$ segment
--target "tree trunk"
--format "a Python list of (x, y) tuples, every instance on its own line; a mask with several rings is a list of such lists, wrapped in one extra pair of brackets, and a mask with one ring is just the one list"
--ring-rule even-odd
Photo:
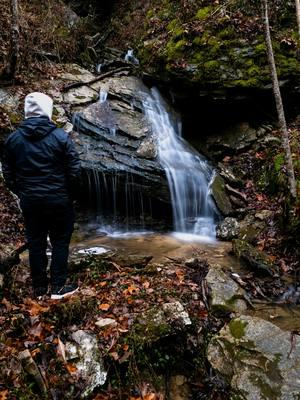
[(14, 79), (17, 70), (19, 57), (19, 31), (18, 8), (18, 0), (10, 0), (11, 14), (11, 35), (10, 56), (9, 63), (7, 68), (6, 75), (6, 79)]
[(290, 191), (293, 197), (296, 198), (296, 185), (293, 165), (291, 151), (289, 141), (289, 136), (287, 128), (284, 110), (282, 100), (278, 79), (272, 44), (271, 38), (269, 21), (268, 0), (263, 0), (263, 14), (265, 26), (266, 42), (268, 59), (271, 72), (273, 90), (274, 94), (279, 123), (280, 130), (282, 135), (283, 147), (285, 152), (286, 164), (289, 182)]
[(298, 34), (300, 38), (300, 0), (295, 0), (296, 10), (297, 23), (298, 27)]

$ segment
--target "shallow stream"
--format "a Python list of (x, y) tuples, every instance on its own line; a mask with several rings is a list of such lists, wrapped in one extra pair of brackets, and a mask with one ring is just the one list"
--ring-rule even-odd
[[(210, 265), (219, 265), (222, 269), (240, 274), (245, 273), (244, 267), (234, 257), (230, 255), (231, 246), (231, 242), (209, 241), (199, 241), (199, 238), (185, 237), (176, 236), (176, 234), (166, 233), (137, 232), (125, 233), (116, 232), (109, 235), (105, 235), (98, 229), (94, 227), (91, 229), (87, 226), (82, 226), (76, 233), (72, 246), (72, 250), (73, 254), (81, 250), (96, 249), (101, 249), (112, 250), (123, 256), (130, 255), (146, 255), (153, 256), (151, 263), (158, 264), (177, 259), (188, 259), (194, 257), (199, 257), (207, 260)], [(254, 309), (248, 309), (247, 314), (267, 320), (273, 323), (282, 329), (293, 332), (300, 331), (300, 305), (295, 305), (286, 303), (282, 304), (264, 301), (260, 302), (254, 302)]]

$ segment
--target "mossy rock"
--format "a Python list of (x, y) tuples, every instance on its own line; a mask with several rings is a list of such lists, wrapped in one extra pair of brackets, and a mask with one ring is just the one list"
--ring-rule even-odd
[(272, 263), (269, 258), (265, 253), (261, 251), (256, 249), (256, 248), (246, 241), (238, 239), (234, 239), (232, 242), (233, 251), (236, 256), (248, 267), (256, 271), (265, 275), (269, 275), (273, 276), (278, 274), (279, 270), (277, 266)]
[(229, 216), (233, 213), (233, 209), (230, 201), (225, 189), (225, 183), (223, 179), (220, 175), (215, 175), (215, 176), (211, 185), (211, 192), (217, 206), (221, 213), (225, 216)]
[[(148, 11), (144, 34), (140, 44), (138, 56), (144, 68), (150, 72), (169, 79), (173, 77), (195, 82), (202, 86), (210, 86), (226, 88), (251, 88), (264, 89), (271, 81), (263, 29), (252, 18), (253, 8), (236, 0), (226, 7), (226, 12), (233, 13), (240, 11), (252, 21), (246, 29), (233, 27), (229, 22), (228, 15), (224, 16), (217, 7), (205, 3), (184, 12), (177, 1), (157, 3), (155, 8), (149, 4), (150, 11)], [(300, 79), (300, 69), (297, 57), (297, 39), (293, 34), (291, 29), (287, 30), (286, 20), (290, 26), (294, 18), (290, 12), (285, 19), (272, 21), (272, 27), (277, 24), (272, 37), (278, 75), (281, 81), (288, 80), (293, 81)], [(147, 55), (144, 51), (143, 43), (148, 41), (157, 38), (148, 49)], [(161, 25), (159, 33), (153, 29), (153, 19)], [(133, 33), (128, 33), (131, 42), (137, 41)], [(249, 34), (248, 30), (253, 23), (252, 29), (256, 31), (256, 35)], [(200, 31), (189, 29), (193, 25), (201, 27)], [(198, 65), (191, 72), (188, 66), (192, 64)], [(289, 38), (290, 43), (283, 43), (282, 37)], [(242, 20), (242, 16), (237, 16), (237, 20)]]
[(209, 361), (216, 370), (223, 375), (230, 384), (235, 395), (230, 399), (259, 400), (295, 400), (300, 398), (300, 385), (294, 382), (299, 382), (300, 374), (299, 360), (300, 356), (300, 344), (296, 343), (291, 357), (290, 348), (290, 333), (282, 330), (273, 324), (260, 318), (248, 316), (242, 316), (231, 320), (210, 342), (207, 351)]

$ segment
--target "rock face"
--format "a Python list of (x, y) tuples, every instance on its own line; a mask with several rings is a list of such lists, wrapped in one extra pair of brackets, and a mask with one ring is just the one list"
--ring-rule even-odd
[(129, 180), (131, 185), (142, 187), (142, 191), (150, 197), (155, 197), (163, 201), (169, 201), (169, 193), (164, 172), (157, 159), (156, 140), (147, 121), (144, 116), (142, 104), (149, 92), (138, 78), (124, 76), (111, 78), (93, 84), (89, 87), (78, 89), (72, 89), (68, 96), (68, 102), (77, 106), (82, 103), (87, 103), (95, 98), (98, 92), (107, 93), (107, 100), (95, 102), (76, 114), (74, 120), (75, 140), (84, 168), (88, 170), (95, 170), (108, 176), (118, 177), (121, 184)]
[(266, 134), (267, 128), (265, 127), (261, 127), (256, 129), (250, 126), (248, 122), (242, 122), (225, 130), (218, 134), (212, 135), (208, 138), (206, 142), (202, 144), (202, 149), (204, 153), (209, 155), (216, 159), (220, 159), (226, 155), (231, 154), (235, 154), (247, 150), (253, 143)]
[(231, 320), (211, 341), (208, 347), (208, 359), (214, 368), (227, 378), (236, 394), (236, 398), (248, 400), (294, 400), (299, 399), (300, 393), (300, 342), (296, 343), (294, 349), (291, 345), (291, 338), (290, 333), (286, 332), (269, 322), (258, 318), (246, 316)]
[(216, 267), (211, 267), (206, 277), (206, 281), (210, 291), (210, 305), (212, 309), (226, 312), (230, 311), (234, 311), (241, 312), (246, 310), (247, 308), (246, 302), (242, 299), (245, 297), (245, 291), (233, 280), (222, 271), (221, 267), (215, 266)]

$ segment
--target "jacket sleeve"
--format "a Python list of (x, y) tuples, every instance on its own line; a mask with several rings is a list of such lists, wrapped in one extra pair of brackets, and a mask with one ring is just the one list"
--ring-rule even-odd
[(67, 180), (68, 188), (72, 197), (75, 198), (78, 196), (80, 187), (81, 179), (81, 165), (80, 161), (79, 156), (76, 150), (73, 142), (70, 136), (68, 136), (65, 149), (66, 153), (66, 168)]
[(5, 144), (4, 149), (2, 163), (2, 171), (3, 175), (6, 185), (9, 189), (10, 190), (16, 194), (18, 194), (16, 179), (15, 158), (11, 151), (9, 147), (9, 139), (8, 139)]

